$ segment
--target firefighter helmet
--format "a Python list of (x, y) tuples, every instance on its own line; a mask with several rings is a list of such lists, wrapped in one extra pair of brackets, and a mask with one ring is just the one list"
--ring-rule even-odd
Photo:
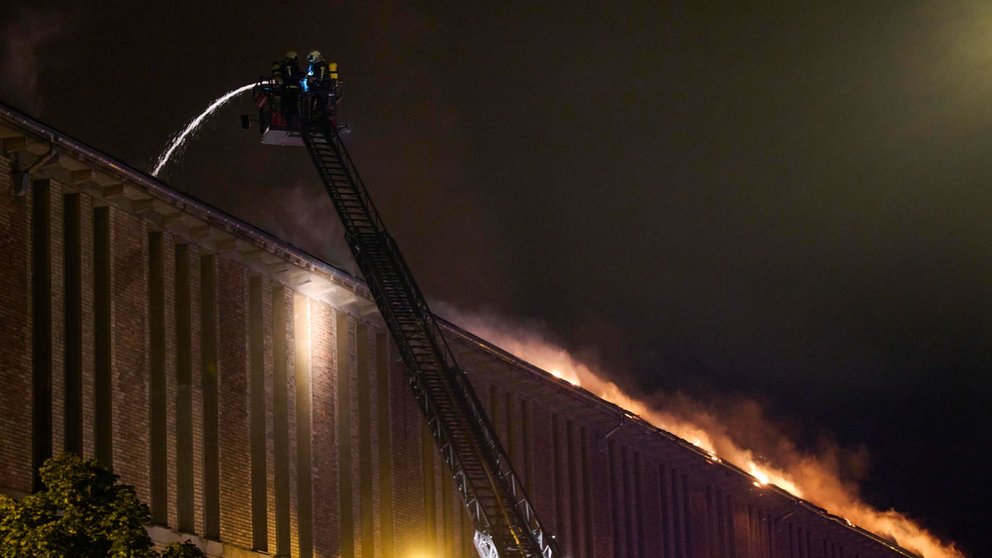
[(310, 64), (316, 61), (322, 61), (323, 59), (321, 53), (316, 50), (312, 50), (307, 56), (307, 60)]
[(298, 59), (298, 55), (296, 51), (291, 50), (286, 52), (285, 57), (288, 60), (296, 60)]

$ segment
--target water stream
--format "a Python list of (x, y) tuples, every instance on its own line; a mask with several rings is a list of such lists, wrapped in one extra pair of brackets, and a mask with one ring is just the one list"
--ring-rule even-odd
[(229, 101), (240, 94), (254, 87), (257, 83), (251, 83), (233, 90), (218, 98), (210, 105), (198, 116), (188, 123), (184, 129), (179, 134), (175, 136), (172, 142), (166, 150), (160, 155), (152, 172), (151, 175), (157, 177), (161, 170), (169, 160), (175, 151), (182, 146), (204, 121), (207, 118), (214, 112)]

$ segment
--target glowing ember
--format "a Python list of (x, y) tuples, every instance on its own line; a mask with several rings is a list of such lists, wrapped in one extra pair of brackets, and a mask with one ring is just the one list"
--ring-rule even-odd
[[(840, 477), (837, 456), (829, 452), (817, 456), (803, 453), (787, 440), (783, 441), (772, 456), (758, 461), (752, 451), (741, 446), (734, 439), (734, 424), (722, 422), (702, 404), (679, 396), (651, 397), (665, 403), (651, 405), (626, 393), (615, 384), (573, 358), (564, 349), (555, 346), (534, 335), (523, 334), (520, 328), (506, 328), (493, 325), (494, 321), (448, 311), (457, 315), (456, 323), (525, 360), (624, 409), (657, 427), (677, 436), (703, 451), (714, 462), (721, 462), (721, 457), (732, 463), (740, 465), (753, 476), (757, 487), (773, 485), (845, 517), (844, 521), (851, 525), (856, 524), (927, 558), (965, 558), (952, 544), (945, 544), (900, 512), (877, 510), (860, 501), (856, 486)], [(762, 424), (772, 431), (777, 430), (767, 421)]]

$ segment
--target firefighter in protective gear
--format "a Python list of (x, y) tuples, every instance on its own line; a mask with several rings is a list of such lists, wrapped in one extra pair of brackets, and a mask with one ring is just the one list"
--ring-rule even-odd
[(280, 65), (280, 70), (284, 85), (295, 87), (299, 87), (302, 76), (297, 53), (294, 51), (288, 51), (285, 55)]
[(328, 64), (328, 72), (329, 90), (333, 98), (333, 102), (336, 103), (340, 97), (340, 83), (338, 71), (338, 65), (335, 61)]
[(299, 64), (298, 54), (291, 50), (286, 53), (281, 61), (273, 63), (273, 72), (272, 83), (278, 87), (278, 94), (272, 94), (274, 113), (278, 113), (292, 127), (298, 120), (298, 98), (302, 75)]
[(328, 106), (328, 98), (331, 93), (330, 68), (319, 51), (315, 50), (307, 54), (308, 67), (304, 89), (312, 93), (314, 101), (313, 107), (318, 114), (326, 113)]
[(341, 97), (341, 81), (338, 72), (338, 65), (335, 61), (328, 64), (329, 100), (329, 116), (331, 127), (337, 130), (336, 110), (336, 106)]
[(330, 73), (328, 65), (319, 51), (315, 50), (307, 54), (308, 68), (306, 78), (308, 82), (308, 89), (327, 91), (329, 85)]
[(284, 82), (282, 70), (282, 63), (278, 61), (272, 61), (270, 82), (273, 87), (271, 94), (266, 97), (269, 105), (266, 112), (269, 122), (279, 126), (285, 125), (283, 114), (283, 96), (281, 93)]

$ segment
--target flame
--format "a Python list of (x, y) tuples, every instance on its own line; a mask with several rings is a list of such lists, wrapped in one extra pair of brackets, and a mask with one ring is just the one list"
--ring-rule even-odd
[(580, 386), (580, 382), (578, 378), (573, 375), (567, 375), (560, 370), (556, 369), (552, 369), (547, 371), (552, 375), (560, 379), (564, 380), (568, 382), (574, 386)]
[(775, 457), (776, 465), (735, 442), (731, 425), (723, 423), (698, 402), (688, 401), (683, 405), (652, 405), (632, 396), (585, 364), (573, 358), (566, 350), (520, 328), (509, 328), (493, 325), (503, 321), (467, 314), (445, 307), (449, 314), (457, 314), (461, 326), (557, 377), (591, 392), (655, 426), (679, 437), (706, 453), (715, 462), (725, 460), (746, 470), (754, 479), (755, 487), (774, 485), (798, 497), (806, 499), (842, 517), (850, 525), (857, 525), (926, 558), (965, 558), (953, 544), (945, 544), (904, 514), (893, 510), (882, 511), (871, 507), (858, 498), (856, 485), (841, 478), (836, 455), (807, 455), (786, 439)]
[(762, 486), (766, 485), (770, 483), (770, 479), (769, 474), (757, 467), (756, 463), (750, 462), (752, 463), (748, 463), (748, 469), (751, 475), (757, 479), (757, 483)]

